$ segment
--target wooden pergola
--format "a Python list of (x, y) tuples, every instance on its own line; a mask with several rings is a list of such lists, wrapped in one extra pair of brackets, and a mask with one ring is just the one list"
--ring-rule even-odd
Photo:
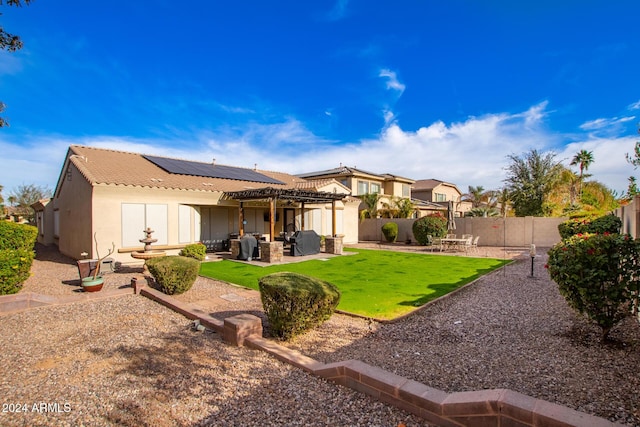
[(239, 217), (239, 234), (241, 237), (244, 233), (244, 221), (243, 202), (248, 201), (266, 201), (269, 205), (269, 219), (270, 241), (274, 241), (275, 231), (276, 205), (278, 200), (290, 201), (298, 203), (301, 203), (302, 216), (301, 227), (304, 231), (304, 203), (331, 203), (332, 207), (332, 236), (336, 236), (336, 202), (345, 198), (349, 194), (312, 191), (308, 190), (265, 187), (266, 188), (244, 190), (229, 192), (225, 192), (225, 198), (236, 200), (240, 200)]

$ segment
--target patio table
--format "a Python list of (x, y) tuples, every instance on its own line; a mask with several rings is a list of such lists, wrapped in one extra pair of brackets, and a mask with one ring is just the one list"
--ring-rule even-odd
[(460, 248), (464, 249), (468, 241), (470, 243), (470, 239), (466, 238), (465, 239), (461, 238), (441, 238), (440, 241), (440, 251), (442, 252), (446, 246), (454, 248), (457, 250)]

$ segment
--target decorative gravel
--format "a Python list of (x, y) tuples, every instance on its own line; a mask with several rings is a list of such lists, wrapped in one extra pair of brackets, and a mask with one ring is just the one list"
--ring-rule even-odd
[[(360, 394), (309, 375), (261, 352), (224, 345), (215, 332), (192, 332), (189, 320), (140, 296), (127, 295), (98, 301), (39, 308), (0, 317), (0, 379), (2, 400), (1, 426), (66, 425), (194, 426), (214, 425), (397, 426), (401, 421), (408, 426), (427, 425), (423, 420)], [(530, 258), (526, 257), (396, 323), (383, 323), (337, 314), (319, 328), (285, 344), (323, 362), (357, 359), (448, 392), (494, 388), (507, 388), (631, 426), (640, 426), (640, 325), (630, 318), (610, 332), (614, 343), (600, 344), (598, 327), (573, 314), (543, 267), (546, 257), (539, 248), (534, 277), (530, 277)], [(200, 277), (191, 290), (177, 298), (204, 306), (213, 316), (223, 318), (241, 311), (259, 315), (264, 319), (258, 293)], [(77, 268), (67, 259), (40, 247), (32, 275), (23, 290), (55, 295), (69, 295), (79, 291)], [(108, 275), (105, 290), (127, 286), (136, 268)], [(16, 403), (28, 411), (18, 413)]]

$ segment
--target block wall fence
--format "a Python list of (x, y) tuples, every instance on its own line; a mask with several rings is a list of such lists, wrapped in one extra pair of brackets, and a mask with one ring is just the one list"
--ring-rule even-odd
[[(539, 247), (550, 247), (561, 241), (557, 225), (569, 218), (563, 217), (557, 218), (535, 217), (513, 217), (501, 218), (461, 217), (455, 219), (456, 227), (455, 234), (471, 234), (475, 236), (480, 236), (478, 244), (482, 246), (505, 247), (527, 247), (533, 244)], [(412, 229), (415, 219), (366, 219), (359, 223), (359, 241), (385, 241), (381, 229), (386, 222), (394, 222), (398, 224), (399, 231), (397, 240), (401, 242), (409, 240), (416, 242)]]

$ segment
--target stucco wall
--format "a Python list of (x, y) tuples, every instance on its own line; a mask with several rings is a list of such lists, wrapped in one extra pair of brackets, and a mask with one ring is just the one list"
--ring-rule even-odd
[[(512, 217), (504, 218), (487, 218), (465, 217), (463, 218), (455, 218), (456, 226), (455, 234), (470, 234), (480, 237), (478, 244), (484, 246), (527, 247), (532, 243), (539, 247), (550, 247), (559, 242), (561, 238), (557, 228), (558, 224), (566, 220), (567, 218)], [(405, 241), (410, 238), (415, 243), (415, 238), (412, 231), (413, 219), (366, 219), (360, 223), (359, 240), (364, 241), (380, 241), (384, 239), (381, 230), (382, 225), (391, 221), (395, 222), (399, 225), (398, 241)]]
[(636, 238), (640, 238), (640, 196), (635, 196), (633, 200), (628, 205), (617, 208), (613, 213), (622, 220), (622, 233), (627, 233)]
[[(93, 237), (95, 232), (99, 244), (98, 253), (102, 256), (106, 255), (111, 247), (115, 244), (116, 251), (111, 257), (124, 264), (141, 264), (142, 262), (131, 257), (131, 250), (142, 250), (143, 243), (133, 246), (123, 243), (123, 222), (128, 221), (123, 216), (122, 204), (167, 205), (166, 246), (182, 246), (186, 243), (180, 240), (180, 228), (179, 213), (180, 205), (192, 206), (191, 216), (190, 243), (200, 241), (200, 223), (199, 207), (209, 207), (226, 206), (230, 207), (229, 232), (237, 232), (232, 226), (238, 222), (232, 211), (237, 212), (239, 202), (231, 200), (220, 200), (222, 193), (154, 188), (129, 187), (114, 185), (97, 185), (93, 187), (75, 171), (71, 179), (63, 182), (56, 197), (45, 210), (58, 211), (60, 235), (53, 240), (58, 246), (62, 253), (75, 259), (80, 259), (83, 252), (87, 252), (90, 258), (97, 258), (95, 244)], [(354, 202), (337, 202), (336, 207), (342, 211), (343, 224), (339, 233), (344, 235), (344, 243), (356, 243), (358, 238), (358, 210), (359, 200)], [(331, 234), (326, 217), (331, 215), (331, 204), (314, 206), (322, 208), (322, 234)], [(134, 243), (145, 237), (143, 227), (139, 230), (135, 230)], [(172, 255), (179, 253), (180, 247), (167, 249), (167, 254)], [(278, 207), (281, 216), (283, 207)], [(314, 207), (308, 204), (307, 209)]]

